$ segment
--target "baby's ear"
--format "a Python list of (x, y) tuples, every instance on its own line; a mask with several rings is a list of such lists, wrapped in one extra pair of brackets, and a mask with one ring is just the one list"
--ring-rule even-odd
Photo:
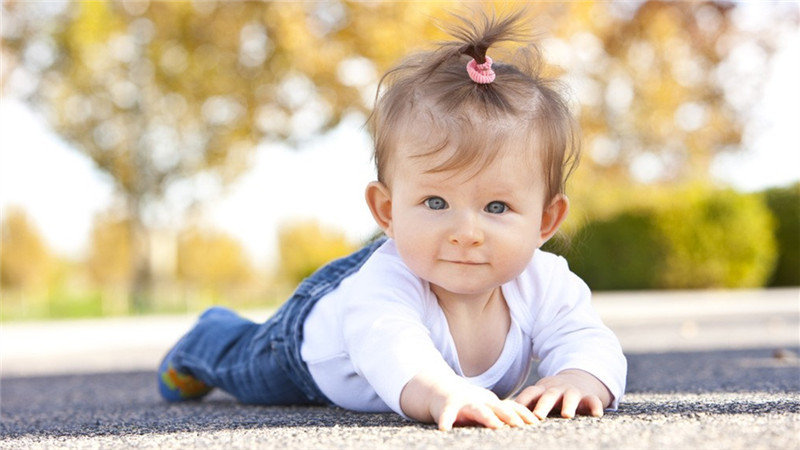
[(374, 181), (368, 184), (365, 194), (366, 201), (377, 224), (384, 232), (388, 237), (393, 238), (392, 219), (392, 208), (390, 191), (386, 185), (378, 181)]
[(569, 200), (564, 194), (557, 194), (543, 210), (540, 232), (540, 239), (539, 246), (543, 245), (548, 240), (556, 233), (567, 216), (569, 209)]

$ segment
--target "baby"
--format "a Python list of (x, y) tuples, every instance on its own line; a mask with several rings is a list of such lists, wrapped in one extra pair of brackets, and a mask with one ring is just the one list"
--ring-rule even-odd
[[(442, 431), (464, 423), (494, 428), (534, 423), (553, 413), (569, 418), (577, 414), (601, 416), (605, 408), (616, 409), (625, 387), (626, 362), (617, 339), (591, 307), (589, 288), (569, 270), (565, 259), (538, 250), (560, 227), (570, 207), (563, 186), (577, 159), (576, 126), (562, 97), (539, 73), (540, 60), (532, 45), (523, 49), (518, 65), (494, 63), (486, 51), (497, 42), (518, 40), (523, 15), (519, 13), (499, 18), (480, 15), (474, 24), (467, 20), (449, 30), (456, 39), (431, 52), (413, 54), (385, 75), (370, 123), (374, 138), (378, 180), (367, 185), (365, 198), (375, 220), (386, 236), (352, 255), (330, 263), (304, 281), (289, 300), (265, 324), (256, 324), (218, 306), (207, 311), (164, 359), (159, 370), (159, 389), (168, 401), (199, 399), (217, 386), (245, 403), (273, 405), (335, 405), (355, 411), (394, 411), (408, 418), (436, 423)], [(540, 380), (531, 386), (524, 386), (533, 359), (538, 359)]]

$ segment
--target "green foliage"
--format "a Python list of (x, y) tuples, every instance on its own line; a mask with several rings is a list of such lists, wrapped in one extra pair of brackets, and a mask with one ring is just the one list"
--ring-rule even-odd
[(777, 223), (775, 232), (778, 254), (776, 267), (769, 282), (769, 286), (800, 286), (800, 182), (789, 187), (771, 189), (765, 192), (766, 202)]
[(600, 290), (621, 289), (648, 289), (659, 285), (660, 276), (664, 269), (665, 245), (657, 231), (653, 215), (645, 212), (632, 211), (622, 213), (608, 219), (591, 222), (579, 230), (573, 238), (574, 251), (569, 254), (571, 268), (577, 273), (594, 289)]
[(0, 309), (0, 321), (21, 320), (31, 320), (77, 318), (100, 317), (109, 314), (104, 308), (102, 296), (99, 291), (81, 291), (65, 289), (61, 287), (57, 287), (52, 290), (23, 290), (13, 289), (3, 291), (3, 303)]
[(730, 190), (708, 192), (703, 189), (690, 189), (678, 194), (672, 203), (658, 213), (658, 225), (669, 249), (666, 260), (666, 269), (663, 279), (665, 288), (737, 288), (762, 286), (772, 272), (775, 259), (775, 245), (771, 215), (761, 199), (757, 196), (740, 194)]
[(700, 188), (670, 191), (658, 197), (662, 200), (650, 207), (621, 212), (608, 218), (591, 221), (576, 232), (573, 244), (567, 251), (560, 252), (569, 258), (571, 267), (594, 289), (649, 289), (734, 288), (763, 286), (772, 272), (776, 254), (772, 218), (761, 197), (736, 193), (730, 190), (712, 191)]
[(101, 292), (97, 291), (81, 295), (66, 293), (61, 294), (57, 297), (49, 298), (47, 316), (57, 318), (76, 318), (99, 317), (104, 316), (103, 299)]

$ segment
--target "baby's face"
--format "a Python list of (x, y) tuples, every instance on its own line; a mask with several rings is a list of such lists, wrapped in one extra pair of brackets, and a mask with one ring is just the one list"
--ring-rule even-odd
[(471, 169), (433, 173), (425, 172), (445, 156), (408, 157), (409, 152), (400, 147), (391, 163), (391, 174), (388, 185), (391, 198), (392, 224), (386, 231), (395, 241), (401, 257), (416, 275), (430, 282), (437, 295), (443, 290), (456, 295), (478, 295), (486, 293), (518, 276), (524, 269), (543, 240), (540, 232), (545, 200), (545, 187), (539, 166), (531, 163), (529, 156), (516, 156), (511, 152), (505, 152), (479, 171)]

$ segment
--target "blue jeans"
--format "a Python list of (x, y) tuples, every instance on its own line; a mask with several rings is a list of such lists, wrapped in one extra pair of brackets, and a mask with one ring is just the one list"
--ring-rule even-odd
[(318, 388), (301, 356), (304, 322), (316, 302), (339, 285), (341, 281), (358, 270), (369, 257), (386, 239), (380, 239), (351, 255), (334, 261), (323, 267), (302, 282), (289, 300), (265, 323), (259, 324), (243, 318), (226, 308), (214, 307), (203, 313), (194, 326), (173, 348), (168, 357), (178, 372), (190, 374), (210, 386), (219, 388), (233, 395), (242, 403), (273, 405), (328, 405), (332, 404)]

